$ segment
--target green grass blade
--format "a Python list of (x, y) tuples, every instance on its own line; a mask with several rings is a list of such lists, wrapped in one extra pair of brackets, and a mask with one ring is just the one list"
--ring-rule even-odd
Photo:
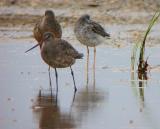
[(146, 32), (141, 46), (140, 51), (139, 61), (142, 60), (140, 61), (144, 60), (144, 57), (145, 45), (147, 37), (151, 30), (153, 26), (159, 17), (160, 15), (160, 11), (158, 11), (158, 13), (157, 11), (151, 20), (150, 23)]
[(150, 21), (149, 25), (146, 31), (142, 42), (140, 44), (139, 42), (135, 43), (135, 45), (133, 47), (131, 57), (131, 70), (135, 71), (135, 68), (138, 63), (138, 59), (139, 57), (139, 62), (142, 61), (144, 61), (144, 57), (145, 47), (147, 37), (151, 30), (154, 25), (158, 19), (160, 15), (160, 10), (158, 10), (154, 15)]

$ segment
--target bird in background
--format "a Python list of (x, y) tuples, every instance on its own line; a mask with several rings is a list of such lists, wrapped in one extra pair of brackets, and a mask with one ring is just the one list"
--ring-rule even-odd
[(89, 55), (89, 47), (93, 47), (94, 49), (94, 61), (93, 65), (94, 75), (94, 81), (95, 79), (95, 70), (96, 50), (96, 46), (104, 42), (104, 39), (105, 37), (110, 38), (110, 34), (106, 32), (104, 28), (101, 25), (94, 21), (89, 18), (91, 17), (87, 14), (83, 15), (77, 20), (77, 21), (75, 25), (74, 32), (76, 36), (76, 37), (80, 42), (81, 43), (87, 47), (87, 85), (88, 83), (88, 71)]
[(50, 32), (54, 34), (56, 38), (61, 38), (62, 36), (62, 30), (60, 25), (56, 19), (54, 12), (51, 10), (47, 10), (46, 9), (45, 14), (35, 25), (34, 30), (33, 28), (33, 33), (34, 37), (38, 43), (39, 44), (37, 44), (31, 48), (26, 51), (25, 53), (28, 52), (34, 48), (38, 46), (40, 46), (41, 49), (43, 34), (46, 32)]
[(41, 56), (45, 63), (46, 63), (51, 67), (55, 69), (55, 71), (57, 91), (58, 93), (58, 79), (57, 68), (65, 68), (69, 67), (71, 71), (71, 73), (73, 80), (74, 86), (74, 90), (76, 93), (77, 89), (75, 82), (74, 73), (71, 66), (75, 63), (76, 59), (82, 59), (83, 55), (83, 54), (78, 52), (77, 50), (73, 48), (73, 46), (66, 41), (62, 39), (58, 38), (55, 37), (52, 32), (45, 32), (43, 35), (43, 40), (41, 48)]

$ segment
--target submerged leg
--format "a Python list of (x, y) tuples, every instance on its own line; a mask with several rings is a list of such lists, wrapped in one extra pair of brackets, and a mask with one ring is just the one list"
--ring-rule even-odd
[(95, 73), (96, 61), (96, 47), (94, 47), (94, 57), (93, 70), (93, 84), (95, 87)]
[(50, 66), (48, 67), (49, 79), (50, 89), (52, 89), (52, 85), (51, 78), (50, 70)]
[(58, 92), (58, 76), (57, 69), (55, 67), (55, 71), (56, 81), (56, 92)]
[(88, 87), (89, 77), (89, 47), (87, 45), (87, 64), (86, 69), (87, 67), (87, 73), (86, 78), (87, 76), (86, 80), (87, 78), (86, 82), (87, 80), (87, 85)]
[(57, 105), (58, 93), (58, 76), (57, 69), (55, 67), (55, 71), (56, 81), (56, 103)]
[(73, 79), (74, 87), (74, 92), (78, 91), (77, 90), (75, 82), (74, 73), (71, 66), (70, 65), (71, 74)]
[(52, 85), (51, 78), (50, 69), (50, 65), (48, 68), (49, 77), (49, 81), (51, 93), (51, 97), (52, 95)]
[(38, 97), (41, 98), (41, 90), (40, 88)]

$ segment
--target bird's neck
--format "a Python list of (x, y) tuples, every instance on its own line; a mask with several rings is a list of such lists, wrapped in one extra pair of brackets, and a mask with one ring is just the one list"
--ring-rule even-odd
[(86, 23), (82, 21), (79, 21), (79, 25), (83, 26), (87, 24)]
[(45, 19), (48, 20), (55, 20), (55, 17), (53, 16), (45, 16)]

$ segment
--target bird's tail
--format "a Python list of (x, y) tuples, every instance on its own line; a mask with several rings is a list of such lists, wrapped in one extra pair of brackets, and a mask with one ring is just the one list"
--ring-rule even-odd
[(109, 37), (111, 37), (109, 33), (106, 32), (105, 35), (106, 38), (109, 39), (111, 38)]
[(78, 53), (76, 57), (76, 59), (82, 59), (84, 55), (82, 54), (84, 53)]

